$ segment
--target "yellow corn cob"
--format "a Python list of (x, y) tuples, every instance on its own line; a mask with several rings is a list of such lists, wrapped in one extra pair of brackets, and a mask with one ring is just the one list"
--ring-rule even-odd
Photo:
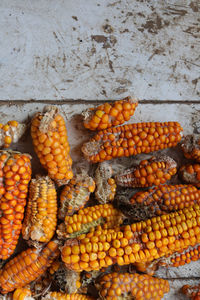
[(28, 185), (31, 178), (31, 162), (30, 164), (31, 157), (30, 155), (17, 152), (5, 151), (0, 151), (0, 218), (0, 259), (4, 260), (10, 257), (10, 256), (14, 251), (16, 247), (18, 241), (22, 226), (22, 222), (24, 215), (24, 208), (26, 204), (26, 200), (28, 189)]
[(117, 101), (110, 103), (106, 103), (101, 105), (96, 108), (91, 108), (83, 112), (82, 114), (84, 118), (84, 124), (85, 128), (92, 130), (100, 130), (105, 129), (122, 124), (130, 119), (131, 116), (133, 115), (138, 104), (137, 100), (130, 97), (126, 97), (125, 99), (118, 101)]
[(46, 295), (46, 296), (41, 299), (44, 300), (93, 300), (95, 299), (89, 296), (78, 294), (66, 294), (59, 292), (51, 292)]
[(189, 185), (162, 185), (149, 190), (136, 193), (129, 201), (122, 195), (117, 198), (119, 210), (122, 210), (124, 214), (130, 217), (132, 221), (137, 221), (144, 220), (150, 217), (167, 213), (188, 207), (200, 202), (200, 191), (195, 186)]
[(60, 196), (60, 201), (59, 218), (63, 220), (64, 219), (66, 215), (71, 215), (78, 210), (84, 207), (84, 206), (89, 199), (90, 195), (90, 193), (94, 192), (95, 187), (95, 183), (93, 179), (86, 174), (87, 173), (83, 172), (80, 174), (76, 174), (72, 180), (63, 189)]
[(184, 182), (195, 185), (195, 186), (200, 187), (200, 164), (187, 164), (189, 165), (185, 165), (180, 168), (179, 173), (180, 176)]
[(60, 186), (68, 183), (69, 180), (72, 179), (73, 175), (71, 165), (72, 167), (72, 162), (71, 158), (69, 154), (70, 148), (68, 142), (67, 136), (67, 132), (64, 119), (59, 113), (57, 108), (53, 106), (48, 106), (44, 113), (37, 113), (34, 117), (32, 121), (31, 128), (31, 134), (35, 151), (39, 158), (42, 165), (48, 172), (49, 177), (54, 180)]
[(57, 219), (57, 198), (55, 186), (52, 180), (48, 177), (43, 177), (37, 176), (36, 179), (32, 179), (30, 185), (29, 196), (27, 208), (25, 217), (22, 228), (22, 235), (25, 240), (31, 239), (34, 241), (42, 242), (46, 242), (50, 241), (54, 234), (56, 229)]
[(113, 174), (112, 168), (108, 163), (104, 162), (100, 164), (99, 165), (95, 172), (95, 177), (96, 187), (95, 196), (99, 203), (103, 204), (111, 201), (115, 199), (114, 198), (116, 193), (116, 185), (115, 181), (112, 177), (112, 172)]
[(135, 299), (140, 300), (144, 299), (157, 300), (162, 299), (165, 293), (168, 293), (170, 288), (168, 281), (160, 278), (156, 278), (149, 275), (144, 275), (124, 273), (125, 274), (113, 273), (105, 275), (101, 278), (99, 283), (97, 285), (101, 299), (115, 300), (119, 299)]
[(19, 288), (14, 291), (13, 296), (13, 300), (30, 300), (33, 299), (31, 300), (35, 299), (31, 297), (31, 292), (30, 287), (26, 287), (22, 288)]
[(160, 155), (147, 160), (141, 161), (139, 165), (125, 171), (121, 174), (115, 176), (116, 183), (121, 186), (130, 187), (150, 187), (154, 185), (158, 185), (163, 184), (168, 180), (170, 180), (172, 176), (176, 174), (177, 170), (177, 164), (173, 159), (168, 156), (164, 155)]
[(200, 162), (200, 135), (198, 134), (192, 134), (194, 135), (189, 135), (185, 136), (182, 142), (181, 143), (181, 147), (186, 158), (191, 159), (193, 159), (197, 161), (198, 162)]
[(121, 213), (112, 206), (112, 204), (105, 204), (101, 205), (98, 205), (81, 209), (77, 213), (72, 216), (66, 216), (65, 219), (65, 224), (61, 224), (61, 225), (57, 231), (58, 236), (68, 238), (73, 238), (79, 235), (89, 232), (91, 228), (95, 227), (98, 225), (106, 223), (108, 227), (108, 228), (112, 228), (116, 226), (121, 224), (123, 222), (123, 218)]
[(116, 263), (119, 265), (125, 265), (137, 262), (149, 262), (162, 257), (171, 255), (175, 252), (182, 251), (190, 246), (194, 246), (200, 242), (200, 206), (196, 204), (192, 207), (186, 208), (177, 212), (152, 218), (141, 222), (132, 224), (131, 226), (127, 225), (119, 230), (96, 230), (86, 235), (79, 236), (77, 239), (73, 239), (67, 240), (62, 250), (62, 258), (67, 268), (78, 271), (86, 270), (87, 271), (100, 269)]
[(26, 125), (18, 122), (14, 120), (10, 121), (9, 121), (5, 124), (0, 123), (0, 147), (7, 148), (9, 147), (12, 142), (14, 143), (18, 142), (25, 132), (26, 128)]
[(176, 146), (181, 139), (181, 133), (182, 129), (179, 123), (175, 122), (166, 122), (162, 123), (156, 122), (151, 122), (147, 123), (142, 123), (130, 124), (117, 127), (110, 128), (106, 130), (99, 131), (92, 139), (82, 145), (82, 151), (86, 159), (94, 163), (100, 162), (114, 158), (118, 157), (136, 155), (142, 153), (148, 153), (159, 150), (167, 148)]
[(25, 286), (42, 275), (47, 269), (51, 264), (52, 262), (59, 254), (57, 241), (51, 241), (42, 249), (30, 248), (17, 255), (16, 257), (12, 259), (7, 263), (6, 263), (1, 271), (0, 276), (0, 292), (3, 294), (10, 292), (16, 289), (16, 288), (20, 288)]

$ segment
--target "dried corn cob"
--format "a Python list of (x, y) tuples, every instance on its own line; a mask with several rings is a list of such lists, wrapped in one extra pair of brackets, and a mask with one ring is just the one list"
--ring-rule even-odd
[(139, 300), (146, 299), (157, 300), (162, 299), (165, 293), (168, 293), (170, 288), (168, 281), (160, 278), (156, 278), (149, 275), (144, 275), (124, 273), (124, 274), (115, 273), (111, 273), (102, 277), (97, 285), (101, 299), (117, 300), (118, 299), (134, 299)]
[(59, 269), (61, 265), (61, 261), (60, 263), (59, 259), (56, 259), (56, 261), (55, 259), (51, 265), (48, 270), (50, 274), (51, 275), (55, 274)]
[(137, 100), (130, 97), (126, 97), (125, 99), (118, 101), (117, 101), (110, 103), (106, 103), (101, 105), (96, 108), (91, 108), (83, 112), (82, 114), (84, 118), (84, 123), (85, 128), (92, 130), (100, 130), (105, 129), (122, 124), (130, 119), (131, 116), (133, 115), (138, 104)]
[(67, 136), (67, 132), (64, 119), (59, 113), (57, 108), (53, 106), (47, 106), (45, 113), (37, 113), (34, 117), (32, 121), (31, 128), (31, 134), (35, 151), (39, 158), (42, 165), (48, 172), (49, 177), (54, 180), (60, 186), (68, 183), (69, 180), (73, 177), (72, 168), (72, 162), (71, 158), (69, 154), (70, 148), (68, 142)]
[(14, 120), (10, 121), (8, 121), (7, 124), (4, 124), (0, 123), (0, 147), (8, 148), (12, 142), (14, 143), (18, 142), (25, 132), (26, 128), (26, 125), (18, 122)]
[(56, 229), (57, 219), (57, 198), (55, 186), (52, 180), (48, 177), (43, 177), (37, 176), (36, 179), (32, 179), (30, 185), (29, 196), (27, 208), (22, 228), (22, 235), (25, 240), (31, 239), (34, 241), (42, 242), (46, 242), (50, 241), (54, 234)]
[(182, 142), (181, 143), (181, 147), (186, 158), (191, 159), (193, 159), (197, 161), (198, 162), (200, 162), (200, 135), (198, 134), (192, 134), (194, 135), (189, 135), (185, 136)]
[(99, 203), (103, 204), (111, 201), (115, 199), (114, 198), (116, 193), (116, 185), (115, 181), (112, 177), (112, 172), (113, 174), (112, 168), (108, 163), (104, 162), (100, 164), (99, 165), (95, 172), (95, 177), (96, 187), (95, 196)]
[(24, 208), (26, 204), (26, 200), (28, 189), (28, 185), (31, 178), (31, 164), (30, 162), (31, 156), (27, 154), (23, 154), (18, 152), (4, 151), (0, 151), (0, 209), (1, 213), (0, 222), (0, 259), (7, 259), (14, 251), (16, 247), (21, 230), (22, 226), (22, 222), (24, 215)]
[(59, 218), (63, 220), (64, 219), (66, 215), (71, 215), (78, 210), (84, 207), (84, 206), (89, 199), (90, 195), (90, 193), (94, 192), (95, 188), (95, 181), (84, 172), (83, 172), (79, 174), (76, 174), (72, 180), (63, 189), (60, 196), (60, 201)]
[(42, 275), (51, 264), (52, 262), (59, 253), (58, 248), (58, 241), (51, 241), (42, 249), (30, 248), (17, 255), (16, 257), (12, 259), (7, 263), (6, 263), (1, 271), (0, 276), (0, 293), (4, 294), (14, 290), (14, 289), (23, 287), (25, 286)]
[(13, 296), (13, 300), (31, 300), (35, 299), (31, 297), (31, 292), (30, 287), (26, 287), (22, 288), (19, 288), (14, 291)]
[(185, 285), (182, 288), (182, 290), (183, 294), (184, 294), (192, 300), (200, 300), (200, 285), (195, 286)]
[(152, 218), (141, 222), (132, 224), (131, 226), (127, 225), (119, 230), (105, 230), (100, 231), (96, 230), (86, 235), (79, 236), (77, 239), (73, 239), (67, 240), (62, 250), (62, 258), (67, 268), (78, 271), (86, 270), (87, 271), (100, 269), (116, 263), (119, 265), (125, 265), (136, 262), (148, 262), (166, 256), (168, 256), (178, 251), (182, 251), (190, 246), (194, 246), (200, 242), (200, 206), (196, 204), (192, 207), (186, 208), (177, 212)]
[(98, 225), (106, 223), (108, 227), (108, 228), (112, 228), (116, 226), (121, 224), (123, 220), (122, 214), (110, 204), (104, 204), (102, 205), (98, 205), (81, 209), (77, 213), (72, 216), (66, 216), (65, 219), (65, 224), (60, 224), (59, 229), (58, 228), (57, 233), (59, 237), (69, 238), (73, 238), (78, 236), (79, 235), (89, 232), (91, 228), (95, 227)]
[(128, 187), (150, 187), (154, 185), (158, 185), (163, 184), (168, 180), (170, 180), (172, 176), (176, 174), (177, 170), (177, 164), (173, 159), (168, 156), (164, 155), (158, 155), (160, 156), (150, 158), (149, 160), (145, 160), (141, 161), (139, 165), (125, 171), (121, 174), (115, 176), (116, 183), (121, 186)]
[(182, 129), (179, 123), (175, 122), (166, 122), (162, 123), (156, 122), (151, 122), (147, 123), (142, 123), (130, 124), (113, 128), (106, 130), (99, 131), (92, 139), (82, 145), (82, 151), (86, 159), (94, 163), (101, 162), (107, 160), (118, 157), (126, 156), (135, 155), (142, 153), (148, 153), (166, 148), (172, 147), (176, 146), (181, 139), (181, 133)]
[(200, 187), (200, 164), (187, 164), (189, 165), (185, 165), (180, 168), (179, 173), (180, 176), (184, 182), (195, 185), (195, 186)]
[(165, 185), (156, 187), (147, 191), (142, 191), (135, 194), (130, 200), (130, 201), (125, 198), (127, 197), (120, 196), (117, 198), (118, 204), (118, 208), (123, 211), (124, 214), (130, 217), (132, 221), (139, 221), (144, 220), (150, 217), (167, 213), (188, 207), (200, 202), (200, 192), (195, 186), (189, 185)]
[(44, 300), (93, 300), (95, 299), (91, 297), (86, 295), (76, 294), (66, 294), (59, 292), (51, 292), (46, 295), (46, 296), (41, 299)]

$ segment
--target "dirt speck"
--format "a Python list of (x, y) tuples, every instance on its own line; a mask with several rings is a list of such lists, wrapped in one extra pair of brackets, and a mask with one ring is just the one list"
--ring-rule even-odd
[(114, 88), (114, 92), (118, 94), (121, 94), (129, 91), (128, 90), (127, 88), (119, 87), (115, 89)]
[(103, 29), (105, 33), (112, 33), (114, 30), (112, 26), (108, 24), (106, 24), (102, 26)]
[(72, 16), (72, 17), (75, 21), (79, 21), (78, 20), (77, 16)]
[(105, 49), (113, 47), (116, 43), (117, 41), (116, 37), (112, 35), (108, 37), (107, 37), (103, 35), (92, 35), (91, 38), (98, 43), (102, 43), (103, 44), (103, 48), (105, 48)]
[(93, 35), (91, 36), (92, 40), (96, 41), (98, 43), (106, 43), (107, 41), (107, 37), (102, 35)]
[(193, 11), (194, 12), (198, 12), (199, 10), (199, 4), (196, 2), (191, 2), (189, 6), (190, 6), (190, 7)]

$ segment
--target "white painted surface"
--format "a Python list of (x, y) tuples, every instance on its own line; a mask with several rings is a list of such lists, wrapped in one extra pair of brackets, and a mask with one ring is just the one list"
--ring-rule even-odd
[(200, 100), (200, 83), (199, 79), (200, 61), (200, 26), (199, 0), (183, 0), (174, 1), (152, 0), (148, 1), (116, 0), (41, 0), (8, 0), (1, 0), (0, 5), (0, 100), (12, 100), (49, 99), (53, 100), (68, 99), (118, 99), (128, 94), (132, 93), (141, 99), (188, 100)]

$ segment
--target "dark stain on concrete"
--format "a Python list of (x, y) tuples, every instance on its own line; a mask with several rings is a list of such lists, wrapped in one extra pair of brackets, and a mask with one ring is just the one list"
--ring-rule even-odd
[(190, 6), (190, 7), (193, 11), (194, 12), (198, 12), (199, 10), (199, 4), (196, 0), (196, 2), (191, 2), (189, 6)]
[(102, 43), (103, 44), (103, 48), (108, 49), (106, 48), (111, 48), (115, 45), (117, 41), (116, 37), (112, 35), (108, 37), (107, 37), (103, 35), (93, 35), (91, 36), (92, 40), (93, 40), (98, 43)]
[(169, 21), (161, 19), (160, 15), (154, 14), (147, 19), (146, 23), (142, 24), (140, 28), (137, 29), (142, 32), (145, 30), (152, 34), (157, 34), (159, 31), (160, 30), (166, 26), (169, 26)]
[(102, 26), (103, 29), (105, 33), (112, 33), (114, 30), (112, 26), (108, 24), (106, 24)]

